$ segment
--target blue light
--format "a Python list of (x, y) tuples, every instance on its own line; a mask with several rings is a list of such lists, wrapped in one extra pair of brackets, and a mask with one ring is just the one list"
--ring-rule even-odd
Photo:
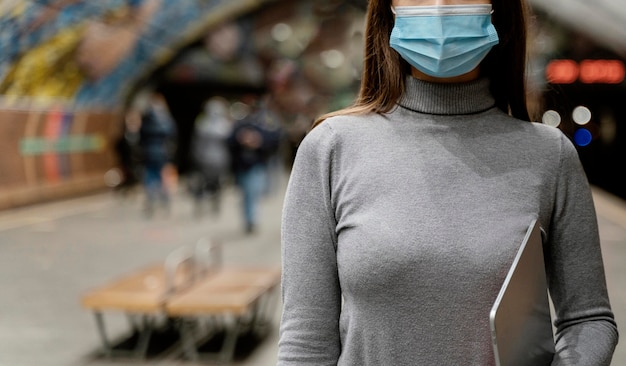
[(579, 146), (586, 146), (590, 143), (592, 139), (592, 135), (590, 131), (584, 128), (579, 128), (574, 134), (574, 142)]

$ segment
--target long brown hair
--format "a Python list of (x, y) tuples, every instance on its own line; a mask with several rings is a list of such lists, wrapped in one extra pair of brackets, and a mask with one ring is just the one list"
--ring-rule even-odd
[[(314, 122), (313, 127), (332, 116), (350, 114), (385, 113), (392, 109), (404, 90), (405, 76), (411, 73), (410, 65), (389, 45), (389, 38), (394, 25), (394, 18), (391, 8), (391, 0), (369, 0), (366, 18), (364, 61), (361, 85), (356, 101), (350, 107), (323, 115)], [(481, 65), (481, 73), (490, 79), (491, 91), (496, 101), (496, 106), (506, 113), (523, 120), (530, 120), (526, 103), (526, 39), (527, 35), (526, 22), (528, 7), (524, 0), (492, 0), (493, 10), (492, 21), (498, 33), (500, 41), (489, 53)]]

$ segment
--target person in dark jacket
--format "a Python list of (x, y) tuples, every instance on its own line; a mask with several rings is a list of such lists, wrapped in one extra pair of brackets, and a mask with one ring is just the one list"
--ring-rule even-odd
[(165, 100), (162, 94), (158, 93), (154, 93), (150, 98), (148, 106), (142, 115), (140, 131), (140, 144), (143, 168), (143, 181), (146, 197), (145, 213), (148, 217), (153, 215), (156, 203), (161, 203), (165, 208), (169, 210), (170, 204), (170, 193), (164, 184), (163, 177), (164, 168), (173, 162), (175, 143), (175, 138), (177, 133), (174, 121), (170, 114)]
[(271, 112), (264, 101), (253, 104), (253, 110), (247, 116), (236, 122), (229, 140), (235, 182), (242, 194), (242, 210), (246, 233), (254, 232), (257, 222), (257, 208), (259, 200), (267, 190), (268, 178), (267, 164), (280, 145), (281, 130), (278, 121)]

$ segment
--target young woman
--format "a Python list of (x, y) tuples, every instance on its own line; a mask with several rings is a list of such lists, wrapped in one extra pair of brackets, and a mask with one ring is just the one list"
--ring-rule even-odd
[(589, 185), (574, 146), (560, 130), (529, 121), (525, 97), (526, 7), (522, 0), (369, 0), (364, 71), (359, 97), (353, 107), (321, 117), (298, 149), (284, 203), (282, 240), (283, 252), (283, 302), (278, 365), (378, 365), (495, 365), (488, 315), (530, 222), (536, 219), (541, 226), (549, 291), (555, 310), (555, 349), (552, 365), (609, 365), (619, 336), (607, 293), (596, 218)]

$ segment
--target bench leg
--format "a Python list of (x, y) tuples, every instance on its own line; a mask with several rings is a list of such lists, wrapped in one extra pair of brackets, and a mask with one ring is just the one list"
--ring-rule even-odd
[(239, 335), (242, 327), (242, 323), (241, 318), (237, 317), (235, 320), (235, 323), (232, 328), (228, 329), (227, 327), (224, 340), (219, 355), (220, 360), (224, 362), (229, 362), (233, 360), (236, 344), (236, 342)]
[(194, 321), (189, 319), (180, 319), (179, 323), (180, 327), (180, 334), (182, 347), (186, 358), (192, 361), (196, 362), (200, 359), (196, 347), (196, 339), (194, 335)]
[(275, 309), (277, 297), (276, 290), (272, 289), (264, 295), (257, 303), (254, 308), (254, 313), (251, 325), (253, 331), (260, 335), (264, 335), (268, 330), (271, 324), (273, 316), (273, 312)]
[(101, 340), (103, 351), (106, 357), (112, 357), (112, 348), (107, 336), (102, 312), (94, 312), (96, 322), (99, 335)]
[(219, 362), (230, 363), (234, 357), (237, 339), (241, 331), (243, 323), (240, 318), (236, 318), (232, 327), (228, 326), (223, 328), (225, 332), (225, 336), (218, 354), (202, 354), (198, 351), (197, 346), (198, 340), (195, 333), (196, 320), (181, 318), (178, 323), (179, 325), (181, 341), (181, 345), (185, 358), (193, 362), (197, 362), (205, 358), (213, 359), (216, 355)]
[(139, 335), (135, 351), (135, 356), (139, 358), (145, 358), (147, 354), (149, 343), (154, 327), (154, 319), (150, 318), (147, 316), (143, 316), (142, 323), (142, 327), (139, 331)]
[[(133, 355), (138, 358), (144, 358), (146, 357), (150, 339), (152, 335), (154, 327), (154, 319), (152, 319), (147, 316), (143, 316), (142, 327), (136, 327), (136, 324), (131, 324), (132, 331), (138, 333), (138, 339), (135, 348), (132, 352)], [(104, 356), (110, 358), (119, 351), (115, 352), (108, 338), (106, 331), (103, 313), (101, 312), (94, 312), (98, 331), (101, 340)], [(120, 353), (127, 353), (125, 351)]]

